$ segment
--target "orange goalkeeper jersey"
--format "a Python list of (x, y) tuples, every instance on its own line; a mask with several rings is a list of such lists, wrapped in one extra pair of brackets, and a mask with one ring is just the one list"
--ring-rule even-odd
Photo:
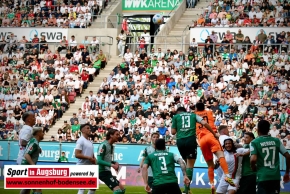
[[(215, 119), (214, 119), (212, 111), (208, 110), (203, 110), (205, 111), (195, 111), (195, 114), (198, 115), (203, 118), (203, 120), (209, 124), (215, 133), (217, 130), (214, 123), (215, 121)], [(196, 126), (196, 132), (198, 139), (199, 139), (203, 136), (209, 133), (212, 133), (207, 129), (202, 125), (203, 124), (197, 123)]]

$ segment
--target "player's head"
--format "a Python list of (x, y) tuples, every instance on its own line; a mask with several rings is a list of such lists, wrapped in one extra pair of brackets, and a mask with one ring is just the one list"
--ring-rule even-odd
[(156, 139), (155, 146), (156, 150), (165, 150), (166, 148), (165, 143), (165, 139), (158, 139), (157, 141)]
[(88, 136), (91, 134), (90, 126), (87, 122), (86, 124), (82, 124), (80, 127), (80, 131), (84, 134)]
[(29, 111), (25, 112), (22, 116), (22, 119), (26, 125), (32, 126), (31, 127), (35, 125), (36, 121), (36, 118), (34, 113)]
[(219, 134), (222, 135), (228, 135), (229, 137), (229, 133), (228, 126), (224, 125), (220, 125), (218, 129)]
[(255, 138), (254, 134), (251, 132), (245, 132), (244, 135), (244, 143), (246, 144), (250, 144), (252, 140), (256, 139)]
[(258, 123), (257, 129), (259, 137), (261, 135), (268, 135), (268, 134), (270, 130), (270, 123), (266, 120), (260, 120)]
[(185, 108), (183, 107), (178, 107), (176, 112), (179, 113), (183, 112), (187, 112)]
[(118, 130), (116, 129), (109, 129), (106, 135), (106, 140), (111, 140), (114, 144), (114, 142), (118, 142), (120, 135)]
[(232, 139), (225, 139), (224, 142), (224, 146), (223, 147), (226, 151), (231, 152), (236, 152), (236, 148)]
[(197, 102), (195, 106), (197, 111), (201, 111), (205, 110), (205, 108), (204, 103), (199, 102), (198, 104)]
[(161, 136), (159, 135), (161, 134), (155, 132), (151, 134), (151, 142), (154, 146), (156, 142), (159, 138)]
[(33, 127), (33, 130), (32, 135), (38, 139), (41, 140), (43, 140), (44, 136), (43, 128), (41, 127)]

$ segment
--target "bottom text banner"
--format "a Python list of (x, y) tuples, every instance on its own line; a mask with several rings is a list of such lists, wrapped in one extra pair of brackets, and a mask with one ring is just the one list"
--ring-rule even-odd
[(37, 189), (99, 189), (98, 168), (97, 164), (93, 166), (91, 165), (56, 165), (52, 166), (44, 165), (34, 165), (36, 166), (28, 165), (8, 165), (4, 167), (4, 180), (5, 182), (4, 187), (6, 189)]

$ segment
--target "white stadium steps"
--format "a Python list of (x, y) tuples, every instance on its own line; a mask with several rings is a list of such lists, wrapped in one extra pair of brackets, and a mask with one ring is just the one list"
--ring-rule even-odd
[(176, 36), (169, 39), (168, 37), (165, 42), (170, 43), (170, 44), (166, 46), (164, 45), (160, 45), (156, 44), (156, 46), (161, 48), (164, 53), (167, 48), (171, 49), (171, 51), (175, 49), (180, 50), (181, 48), (182, 40), (182, 36), (183, 32), (187, 26), (192, 24), (194, 20), (197, 20), (200, 16), (200, 14), (204, 13), (204, 10), (209, 4), (210, 3), (204, 0), (200, 0), (195, 7), (196, 8), (190, 8), (186, 9), (186, 10), (178, 21), (170, 32), (169, 32), (168, 36)]
[(120, 61), (121, 59), (117, 56), (112, 56), (111, 58), (104, 69), (100, 71), (100, 74), (96, 77), (95, 77), (94, 81), (89, 84), (87, 89), (83, 92), (82, 97), (76, 97), (76, 101), (73, 103), (71, 103), (70, 108), (63, 114), (62, 118), (58, 121), (49, 129), (48, 133), (45, 134), (44, 141), (46, 141), (50, 140), (51, 136), (56, 136), (57, 134), (57, 130), (63, 126), (64, 122), (64, 121), (68, 121), (68, 124), (71, 117), (72, 119), (73, 113), (77, 113), (79, 108), (81, 108), (81, 106), (84, 101), (85, 97), (89, 95), (89, 91), (93, 91), (95, 95), (99, 89), (100, 85), (105, 77), (107, 78), (108, 77), (110, 72), (115, 68)]

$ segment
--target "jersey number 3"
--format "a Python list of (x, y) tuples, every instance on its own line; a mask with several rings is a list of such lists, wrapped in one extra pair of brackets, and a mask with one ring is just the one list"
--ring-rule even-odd
[(158, 160), (161, 160), (161, 164), (163, 165), (160, 166), (162, 171), (167, 171), (167, 167), (165, 157), (163, 156), (158, 158), (160, 159)]
[(189, 128), (191, 124), (190, 123), (190, 116), (182, 116), (182, 128)]

